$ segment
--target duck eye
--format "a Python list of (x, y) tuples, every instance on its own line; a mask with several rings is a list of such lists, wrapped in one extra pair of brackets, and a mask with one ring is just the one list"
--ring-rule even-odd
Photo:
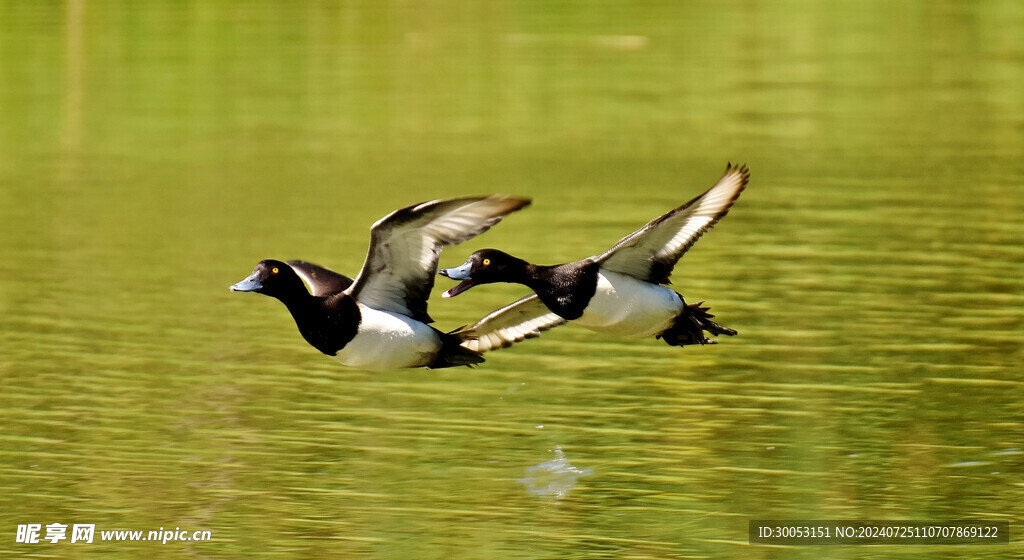
[(482, 262), (483, 266), (489, 266), (491, 262), (491, 260), (487, 258), (485, 258)]
[(275, 268), (272, 268), (272, 273), (274, 274), (278, 274), (279, 270), (277, 267), (273, 267)]

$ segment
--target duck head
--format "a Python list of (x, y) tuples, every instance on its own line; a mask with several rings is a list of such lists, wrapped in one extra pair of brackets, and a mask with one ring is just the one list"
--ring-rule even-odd
[(296, 293), (300, 291), (309, 295), (302, 281), (290, 266), (282, 261), (272, 260), (263, 260), (257, 264), (252, 273), (246, 278), (230, 287), (230, 291), (249, 292), (259, 293), (280, 299)]
[(476, 285), (499, 282), (518, 282), (520, 274), (526, 263), (522, 260), (495, 249), (483, 249), (472, 254), (463, 265), (454, 268), (440, 269), (439, 274), (453, 280), (462, 281), (457, 285), (443, 293), (443, 297), (448, 298), (461, 294)]

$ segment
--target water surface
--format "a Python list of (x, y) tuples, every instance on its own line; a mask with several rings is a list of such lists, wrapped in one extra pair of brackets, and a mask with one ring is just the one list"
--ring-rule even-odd
[[(5, 551), (24, 557), (69, 557), (81, 546), (117, 557), (623, 558), (962, 557), (957, 547), (772, 548), (747, 545), (748, 519), (990, 519), (1011, 521), (1011, 545), (970, 548), (972, 558), (1021, 554), (1018, 524), (1024, 517), (1024, 391), (1020, 376), (1024, 330), (1024, 48), (1024, 11), (1018, 2), (928, 2), (833, 4), (516, 2), (403, 4), (151, 3), (69, 1), (44, 4), (0, 1), (0, 368), (5, 388), (0, 407), (0, 502)], [(673, 285), (691, 301), (706, 301), (721, 322), (741, 333), (714, 346), (678, 349), (657, 341), (619, 339), (568, 326), (489, 357), (482, 368), (374, 374), (343, 368), (306, 345), (277, 301), (226, 290), (263, 258), (303, 258), (355, 275), (363, 261), (371, 223), (397, 207), (439, 197), (496, 192), (533, 196), (535, 204), (479, 238), (442, 254), (442, 266), (455, 266), (478, 247), (499, 247), (539, 263), (565, 262), (603, 251), (620, 237), (713, 184), (728, 161), (750, 164), (752, 183), (730, 214), (676, 268)], [(98, 529), (210, 529), (210, 543), (14, 544), (15, 527), (29, 523), (95, 523)], [(495, 285), (429, 304), (440, 329), (456, 328), (525, 293), (520, 287)], [(540, 474), (555, 476), (556, 492), (530, 491)]]

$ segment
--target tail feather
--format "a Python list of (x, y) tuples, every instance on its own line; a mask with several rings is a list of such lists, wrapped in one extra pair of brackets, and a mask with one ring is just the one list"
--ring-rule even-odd
[(463, 333), (461, 328), (446, 334), (439, 331), (442, 341), (442, 347), (435, 360), (428, 368), (433, 369), (461, 366), (471, 367), (476, 364), (482, 363), (486, 360), (481, 353), (466, 348), (461, 344), (471, 336)]
[(732, 336), (737, 335), (737, 331), (723, 326), (711, 320), (714, 316), (708, 312), (710, 307), (703, 307), (703, 301), (692, 305), (686, 304), (683, 311), (677, 316), (672, 326), (665, 330), (659, 337), (665, 340), (669, 345), (674, 346), (717, 344), (717, 341), (707, 338), (704, 333), (706, 331), (714, 336), (723, 335)]

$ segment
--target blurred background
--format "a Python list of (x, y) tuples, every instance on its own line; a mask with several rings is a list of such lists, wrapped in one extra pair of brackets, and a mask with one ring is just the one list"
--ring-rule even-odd
[[(1024, 354), (1024, 5), (1017, 1), (711, 2), (169, 2), (0, 0), (0, 532), (0, 553), (52, 558), (93, 551), (115, 558), (314, 558), (819, 558), (822, 548), (748, 546), (750, 519), (987, 519), (1011, 522), (1011, 545), (969, 547), (973, 558), (997, 558), (1024, 553), (1018, 525), (1024, 518)], [(741, 333), (714, 346), (671, 348), (659, 341), (614, 338), (569, 325), (496, 353), (480, 368), (370, 373), (344, 368), (305, 344), (284, 307), (269, 298), (227, 292), (262, 258), (303, 258), (355, 276), (365, 256), (370, 224), (396, 208), (439, 197), (500, 192), (534, 197), (534, 204), (472, 242), (446, 250), (440, 264), (454, 267), (475, 249), (494, 246), (539, 263), (566, 262), (604, 251), (621, 237), (714, 184), (728, 161), (750, 165), (752, 182), (731, 212), (675, 268), (673, 287)], [(29, 523), (95, 523), (98, 530), (209, 529), (210, 542), (16, 544), (16, 526)], [(438, 329), (455, 329), (526, 293), (521, 286), (493, 285), (429, 304)], [(962, 557), (963, 547), (829, 547), (832, 558)]]

